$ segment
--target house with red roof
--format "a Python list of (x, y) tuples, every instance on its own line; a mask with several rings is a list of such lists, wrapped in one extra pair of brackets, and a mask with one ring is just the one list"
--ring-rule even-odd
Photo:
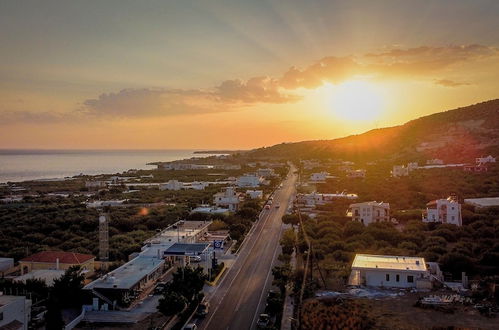
[(42, 251), (22, 259), (19, 262), (21, 272), (21, 276), (34, 270), (66, 270), (72, 266), (80, 266), (84, 271), (87, 276), (94, 272), (95, 256), (91, 255), (71, 252), (57, 251)]

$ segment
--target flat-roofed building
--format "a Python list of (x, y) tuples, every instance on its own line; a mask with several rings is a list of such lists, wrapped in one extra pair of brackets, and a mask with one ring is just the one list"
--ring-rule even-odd
[(464, 203), (470, 205), (474, 206), (478, 208), (499, 207), (499, 197), (488, 197), (486, 198), (476, 198), (464, 199)]
[(225, 187), (227, 188), (223, 188), (221, 192), (214, 194), (213, 199), (214, 197), (214, 204), (219, 207), (226, 208), (233, 212), (237, 211), (238, 207), (239, 207), (240, 199), (239, 193), (236, 192), (234, 187)]
[(360, 203), (350, 204), (349, 209), (347, 215), (351, 217), (353, 221), (357, 221), (367, 226), (368, 225), (375, 222), (382, 222), (390, 220), (390, 208), (389, 203), (372, 201)]
[(394, 256), (382, 255), (357, 254), (352, 264), (352, 271), (349, 281), (349, 285), (360, 285), (380, 287), (411, 288), (427, 288), (429, 284), (431, 287), (430, 273), (427, 268), (424, 258), (420, 257)]
[(23, 296), (18, 296), (4, 295), (0, 294), (0, 329), (11, 330), (27, 330), (29, 322), (31, 318), (31, 300), (27, 299)]
[(94, 266), (95, 256), (91, 255), (71, 252), (57, 251), (42, 251), (22, 259), (19, 262), (22, 276), (34, 270), (66, 270), (73, 266), (80, 266), (86, 276), (93, 274), (94, 270)]

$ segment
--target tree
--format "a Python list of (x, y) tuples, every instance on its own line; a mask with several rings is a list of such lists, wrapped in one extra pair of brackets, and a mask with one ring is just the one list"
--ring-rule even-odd
[(185, 308), (187, 301), (185, 297), (173, 291), (165, 291), (163, 297), (159, 299), (159, 303), (157, 307), (158, 311), (162, 313), (166, 316), (171, 316), (176, 314), (180, 312)]
[(203, 268), (199, 267), (194, 268), (190, 267), (186, 267), (184, 268), (180, 268), (173, 274), (173, 278), (171, 282), (167, 285), (166, 291), (172, 291), (176, 292), (180, 294), (186, 298), (188, 302), (192, 301), (199, 292), (203, 289), (204, 283), (207, 279), (207, 275), (203, 273)]
[(69, 307), (80, 308), (82, 304), (83, 300), (83, 283), (85, 278), (79, 266), (72, 266), (66, 271), (64, 275), (59, 278), (54, 280), (52, 290), (51, 288), (50, 295), (51, 299), (57, 304), (64, 307)]
[(51, 297), (48, 302), (47, 307), (47, 312), (45, 315), (46, 329), (57, 330), (61, 330), (64, 326), (64, 322), (62, 316), (61, 308), (58, 302), (56, 301)]
[(299, 223), (299, 218), (297, 214), (287, 214), (282, 217), (282, 222), (285, 224), (290, 224), (293, 226), (298, 225)]

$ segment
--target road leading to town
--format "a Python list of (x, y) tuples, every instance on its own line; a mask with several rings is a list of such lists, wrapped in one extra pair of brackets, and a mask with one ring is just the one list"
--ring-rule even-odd
[[(277, 257), (282, 227), (281, 218), (285, 213), (291, 198), (295, 190), (296, 177), (293, 166), (289, 175), (284, 181), (281, 189), (276, 190), (273, 199), (271, 210), (264, 210), (260, 218), (249, 234), (241, 249), (236, 261), (225, 276), (217, 289), (210, 298), (210, 312), (198, 326), (202, 329), (214, 330), (225, 329), (235, 329), (239, 330), (255, 328), (258, 315), (264, 307), (266, 295), (266, 285), (272, 280), (271, 267)], [(275, 207), (279, 202), (280, 208)]]

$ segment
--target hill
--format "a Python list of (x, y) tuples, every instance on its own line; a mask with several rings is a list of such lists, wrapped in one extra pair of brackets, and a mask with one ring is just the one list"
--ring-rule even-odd
[(431, 158), (440, 158), (447, 162), (468, 162), (475, 157), (485, 154), (499, 154), (499, 98), (477, 104), (437, 113), (416, 119), (399, 126), (371, 130), (365, 133), (332, 140), (307, 141), (294, 143), (285, 143), (269, 147), (251, 150), (247, 155), (253, 158), (285, 158), (289, 159), (304, 158), (339, 158), (357, 161), (369, 161), (381, 158), (394, 161), (416, 161)]

